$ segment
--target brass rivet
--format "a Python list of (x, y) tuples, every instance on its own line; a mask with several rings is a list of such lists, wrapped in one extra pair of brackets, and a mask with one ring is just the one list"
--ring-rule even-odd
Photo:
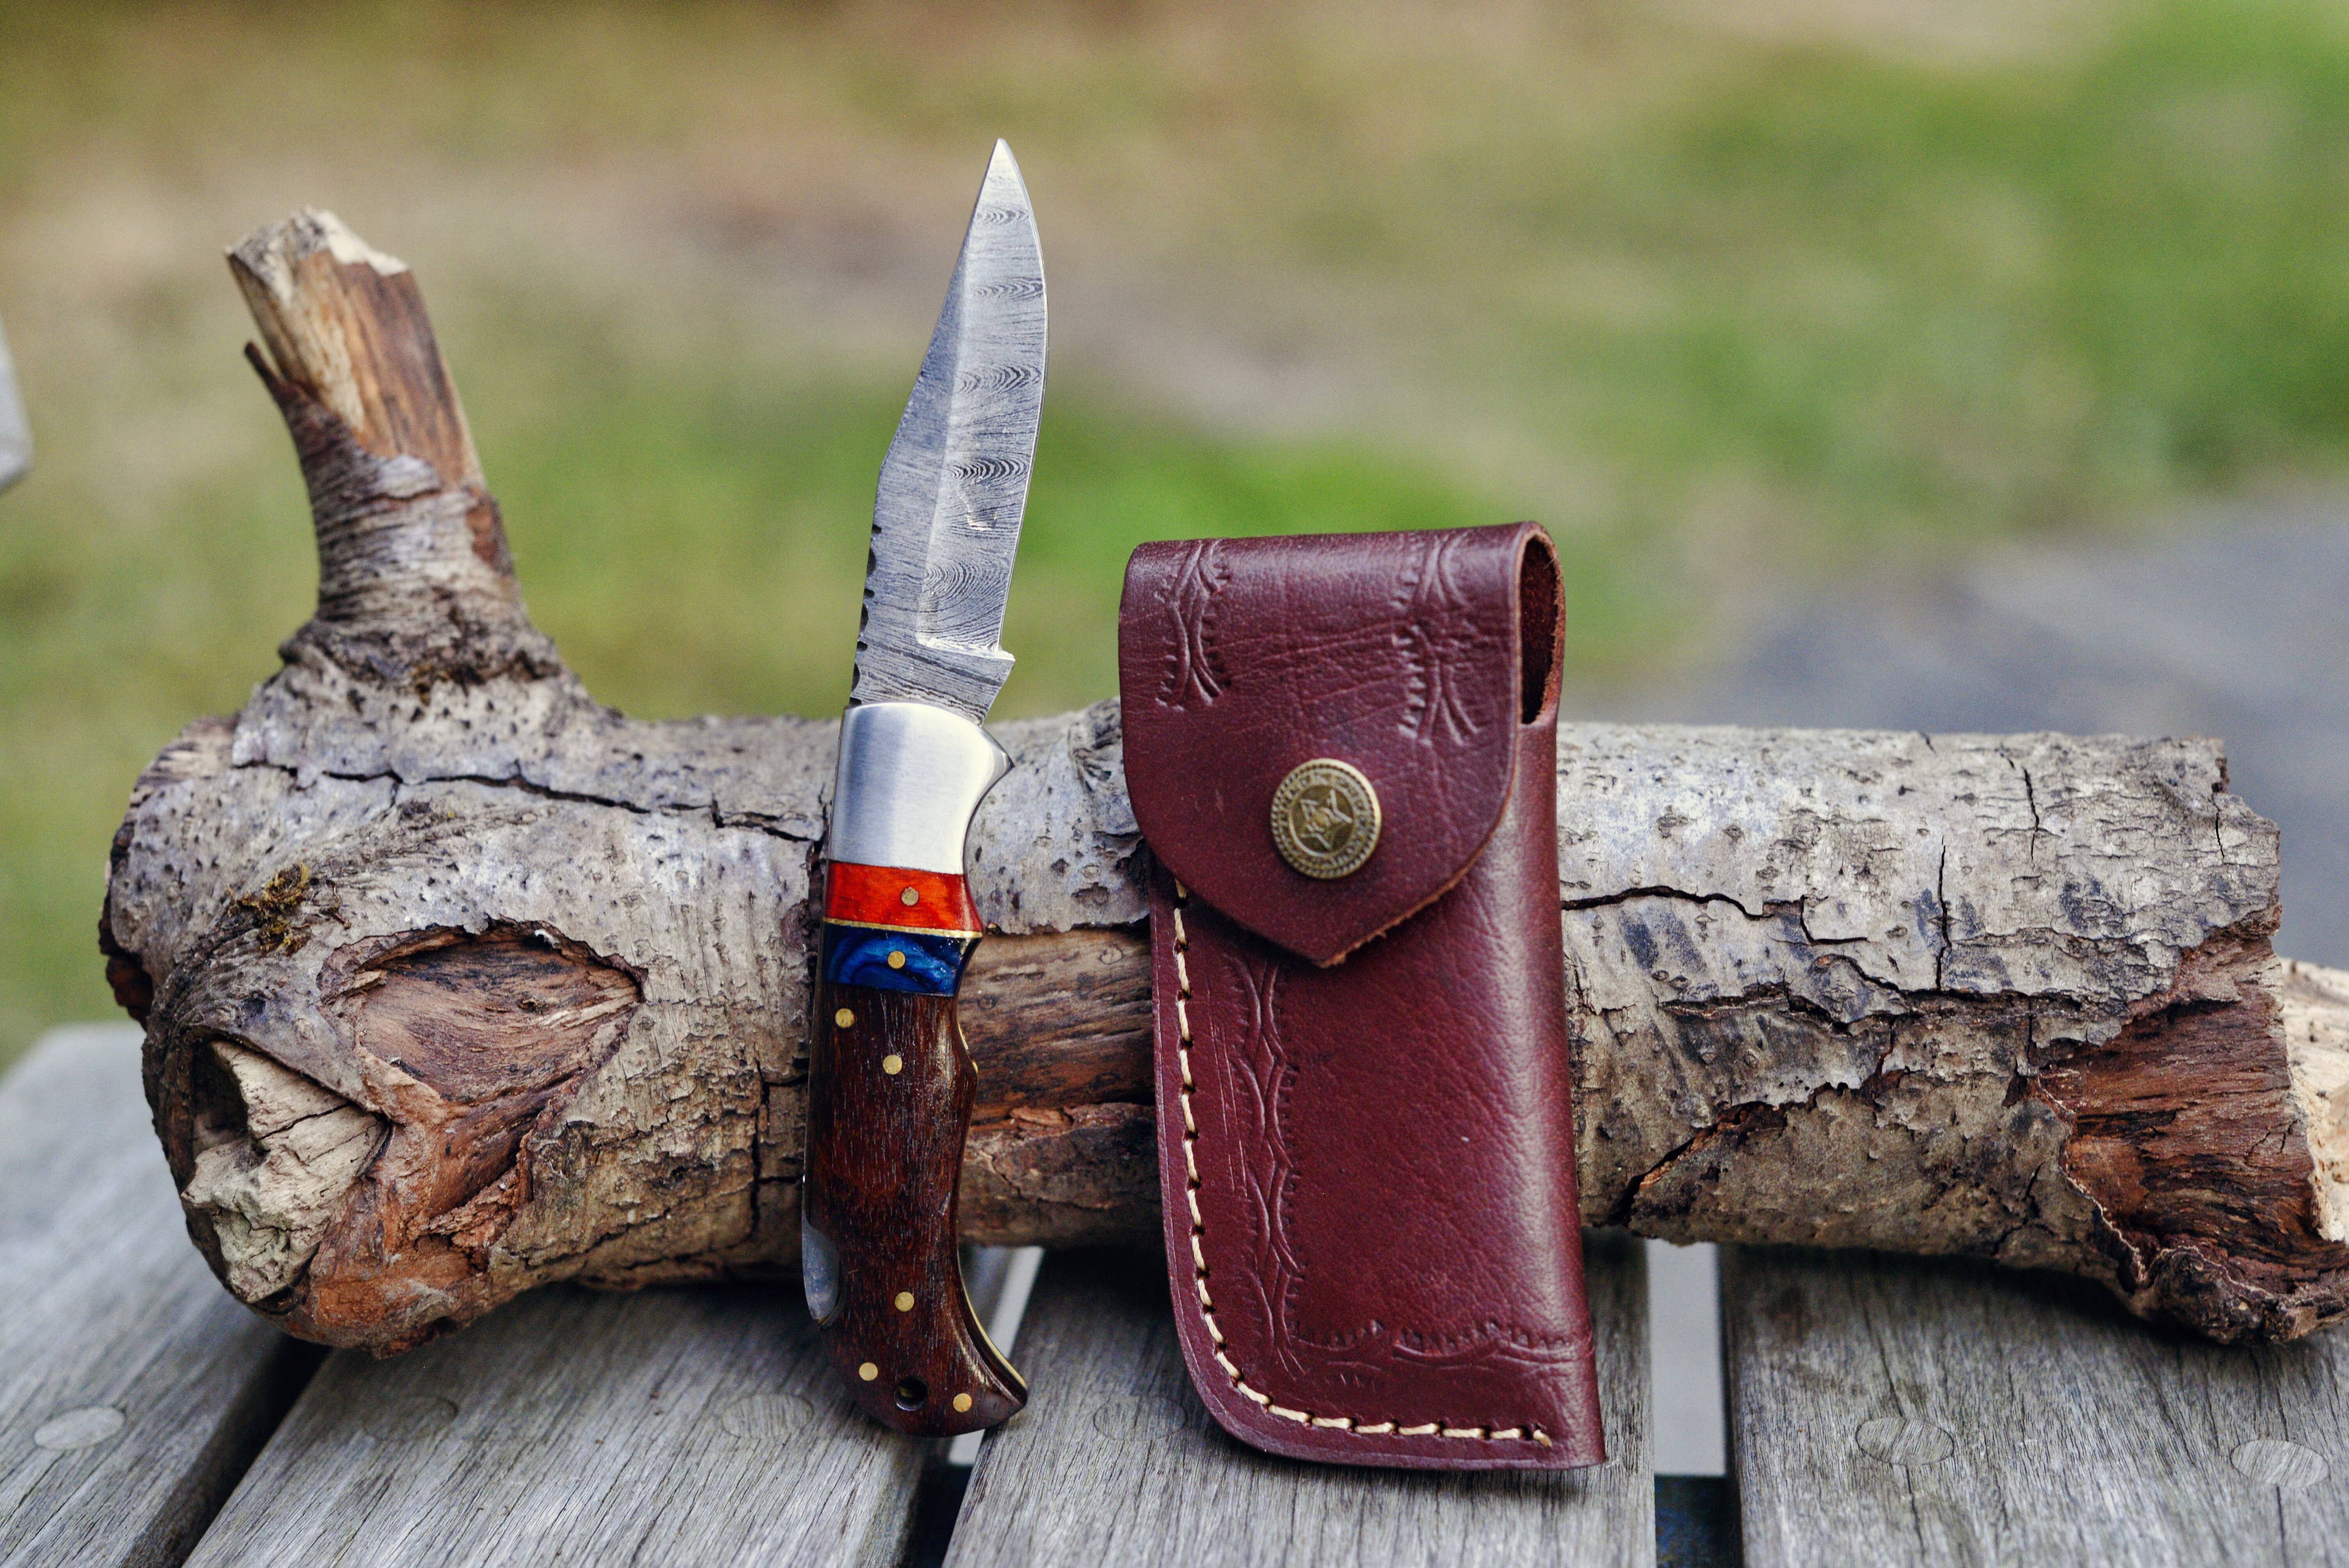
[(900, 896), (901, 903), (909, 908), (918, 904), (918, 893), (916, 888), (909, 886), (903, 889)]
[(843, 1007), (836, 1011), (834, 1017), (835, 1024), (843, 1030), (852, 1027), (854, 1023), (854, 1012), (850, 1009)]
[(954, 1397), (952, 1403), (956, 1412), (966, 1413), (971, 1409), (973, 1403), (972, 1397), (967, 1393), (961, 1393)]
[(888, 966), (894, 970), (901, 970), (905, 967), (906, 961), (905, 954), (901, 950), (892, 950), (887, 956)]
[(912, 1292), (899, 1292), (895, 1298), (895, 1305), (899, 1312), (909, 1312), (916, 1302)]
[(861, 1380), (868, 1382), (874, 1381), (878, 1376), (880, 1371), (874, 1363), (867, 1361), (858, 1366), (858, 1375)]
[(902, 1071), (904, 1064), (902, 1056), (896, 1054), (889, 1054), (883, 1058), (882, 1066), (884, 1073), (889, 1075), (895, 1075)]
[(1382, 823), (1379, 800), (1369, 780), (1358, 768), (1337, 759), (1317, 758), (1299, 764), (1284, 778), (1273, 797), (1270, 826), (1276, 847), (1287, 865), (1309, 877), (1326, 880), (1346, 877), (1365, 864), (1377, 846)]

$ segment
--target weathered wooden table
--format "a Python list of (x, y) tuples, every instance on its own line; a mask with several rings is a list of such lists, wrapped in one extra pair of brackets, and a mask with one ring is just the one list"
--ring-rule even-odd
[[(388, 1362), (287, 1341), (229, 1299), (189, 1245), (139, 1089), (135, 1031), (90, 1027), (52, 1033), (0, 1084), (0, 1560), (11, 1563), (705, 1563), (946, 1562), (952, 1564), (1655, 1563), (1659, 1490), (1649, 1459), (1644, 1273), (1634, 1244), (1593, 1238), (1592, 1293), (1614, 1464), (1569, 1477), (1434, 1477), (1291, 1465), (1242, 1449), (1213, 1429), (1185, 1384), (1155, 1267), (1075, 1255), (1047, 1260), (1017, 1339), (1035, 1395), (1028, 1412), (984, 1445), (965, 1488), (940, 1454), (872, 1428), (837, 1396), (795, 1299), (771, 1288), (542, 1293), (450, 1339)], [(2323, 1336), (2282, 1349), (2225, 1351), (2148, 1330), (2081, 1292), (1990, 1271), (1857, 1255), (1727, 1253), (1722, 1281), (1734, 1519), (1717, 1531), (1664, 1485), (1667, 1561), (1793, 1563), (2328, 1563), (2349, 1556), (2349, 1471), (2336, 1478), (2349, 1338)]]

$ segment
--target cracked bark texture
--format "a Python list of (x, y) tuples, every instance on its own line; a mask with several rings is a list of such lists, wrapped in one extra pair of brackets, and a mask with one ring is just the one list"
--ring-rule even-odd
[[(231, 258), (269, 349), (254, 364), (284, 413), (311, 492), (322, 559), (319, 608), (240, 715), (194, 722), (140, 778), (117, 842), (100, 940), (118, 996), (147, 1026), (147, 1089), (195, 1241), (239, 1299), (303, 1336), (391, 1352), (466, 1322), (525, 1289), (566, 1278), (613, 1286), (788, 1269), (795, 1261), (812, 888), (834, 725), (790, 718), (640, 723), (595, 704), (527, 618), (499, 522), (410, 274), (317, 213), (253, 236)], [(1968, 1253), (2104, 1280), (2136, 1311), (2224, 1339), (2294, 1336), (2349, 1311), (2349, 976), (2276, 961), (2277, 834), (2231, 794), (2215, 742), (1562, 725), (1561, 905), (1578, 1075), (1585, 1219), (1665, 1237)], [(1142, 847), (1125, 799), (1115, 703), (998, 729), (1015, 762), (975, 827), (972, 885), (989, 925), (963, 1000), (980, 1087), (961, 1211), (974, 1241), (1149, 1244), (1157, 1234)]]

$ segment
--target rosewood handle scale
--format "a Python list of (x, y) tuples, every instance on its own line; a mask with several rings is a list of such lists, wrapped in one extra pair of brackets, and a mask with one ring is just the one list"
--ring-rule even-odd
[(977, 1087), (976, 1073), (959, 1031), (955, 997), (818, 980), (812, 1046), (804, 1218), (836, 1251), (836, 1300), (820, 1331), (859, 1406), (879, 1422), (911, 1436), (937, 1437), (995, 1427), (1019, 1410), (1027, 1400), (1024, 1382), (990, 1343), (975, 1317), (962, 1280), (956, 1241), (959, 1172)]

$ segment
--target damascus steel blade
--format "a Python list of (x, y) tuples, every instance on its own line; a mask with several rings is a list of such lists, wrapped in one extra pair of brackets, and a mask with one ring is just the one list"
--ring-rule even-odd
[(932, 341), (880, 474), (851, 703), (905, 701), (931, 703), (977, 721), (984, 718), (1014, 662), (999, 642), (1040, 413), (1046, 359), (1046, 301), (1040, 249), (1028, 194), (1008, 145), (996, 143)]

